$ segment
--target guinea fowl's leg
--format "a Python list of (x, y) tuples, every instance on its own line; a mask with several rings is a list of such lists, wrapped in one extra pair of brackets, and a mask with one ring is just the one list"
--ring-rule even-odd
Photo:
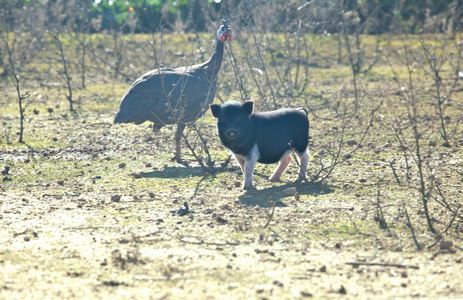
[(173, 159), (174, 160), (181, 164), (184, 164), (185, 162), (186, 161), (181, 158), (181, 141), (183, 134), (184, 128), (185, 130), (186, 125), (181, 123), (177, 123), (177, 130), (175, 136), (175, 149), (176, 153)]

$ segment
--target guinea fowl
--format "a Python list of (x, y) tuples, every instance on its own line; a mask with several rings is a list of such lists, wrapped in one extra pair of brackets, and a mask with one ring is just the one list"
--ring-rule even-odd
[(218, 74), (222, 64), (225, 40), (231, 41), (231, 27), (222, 19), (222, 24), (218, 30), (215, 51), (207, 62), (200, 64), (172, 69), (166, 68), (153, 70), (145, 74), (136, 80), (121, 100), (119, 110), (115, 116), (114, 123), (128, 123), (141, 124), (147, 121), (153, 122), (153, 130), (156, 134), (164, 125), (177, 124), (177, 130), (175, 136), (175, 161), (182, 162), (180, 145), (183, 132), (187, 124), (194, 122), (204, 114), (214, 99)]

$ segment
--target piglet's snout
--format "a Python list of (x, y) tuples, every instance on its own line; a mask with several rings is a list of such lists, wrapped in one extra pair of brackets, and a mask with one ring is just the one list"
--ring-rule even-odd
[(240, 132), (239, 129), (233, 128), (231, 128), (227, 130), (226, 133), (227, 138), (234, 139), (236, 139), (239, 135)]

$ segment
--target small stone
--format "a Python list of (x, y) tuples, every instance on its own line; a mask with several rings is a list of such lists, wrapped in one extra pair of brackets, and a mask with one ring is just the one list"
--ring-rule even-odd
[(231, 289), (235, 289), (239, 287), (240, 286), (239, 283), (233, 282), (229, 284), (229, 288)]
[(304, 297), (313, 297), (313, 296), (310, 292), (304, 291), (300, 291), (301, 296)]
[(237, 181), (236, 180), (234, 184), (235, 186), (236, 187), (241, 187), (241, 182)]
[(300, 198), (300, 194), (296, 192), (294, 196), (295, 200), (299, 200)]
[(115, 195), (111, 196), (111, 202), (120, 202), (121, 196), (119, 195)]
[[(187, 215), (190, 211), (189, 207), (187, 202), (184, 202), (182, 206), (177, 210), (171, 210), (171, 212), (173, 215), (177, 215), (182, 216)], [(192, 210), (191, 212), (193, 212)]]
[(8, 175), (10, 170), (10, 166), (4, 166), (4, 170), (1, 171), (2, 175)]
[(292, 187), (290, 188), (285, 189), (281, 192), (286, 196), (294, 196), (297, 192), (297, 191), (295, 187)]
[(126, 164), (125, 163), (121, 163), (117, 166), (120, 168), (125, 168), (126, 166)]
[(24, 241), (30, 241), (30, 236), (25, 236), (24, 239)]
[(344, 286), (342, 284), (338, 292), (341, 294), (345, 295), (346, 293), (347, 295), (347, 292)]
[(453, 242), (445, 240), (442, 240), (439, 244), (440, 249), (443, 250), (448, 250), (453, 247)]
[(149, 192), (148, 194), (150, 198), (154, 198), (155, 196), (156, 195), (152, 192)]
[(401, 274), (402, 279), (403, 278), (407, 278), (408, 277), (408, 273), (405, 271), (404, 270)]
[(56, 182), (58, 183), (56, 184), (60, 185), (64, 185), (64, 181), (62, 180), (60, 180)]
[(225, 224), (229, 222), (225, 219), (219, 216), (216, 218), (217, 222), (221, 223), (219, 224)]
[(152, 167), (152, 164), (151, 163), (147, 163), (146, 162), (145, 167), (150, 168)]
[(279, 282), (281, 281), (275, 280), (274, 279), (273, 284), (279, 287), (283, 287), (283, 283)]
[(326, 272), (327, 268), (324, 264), (322, 267), (320, 267), (319, 271), (322, 272)]

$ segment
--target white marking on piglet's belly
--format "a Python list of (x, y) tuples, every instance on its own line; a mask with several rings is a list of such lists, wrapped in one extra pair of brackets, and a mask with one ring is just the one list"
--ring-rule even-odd
[(259, 151), (257, 143), (256, 143), (251, 150), (249, 155), (246, 158), (247, 161), (252, 161), (250, 160), (257, 162), (258, 159), (259, 161), (260, 155), (260, 151)]

